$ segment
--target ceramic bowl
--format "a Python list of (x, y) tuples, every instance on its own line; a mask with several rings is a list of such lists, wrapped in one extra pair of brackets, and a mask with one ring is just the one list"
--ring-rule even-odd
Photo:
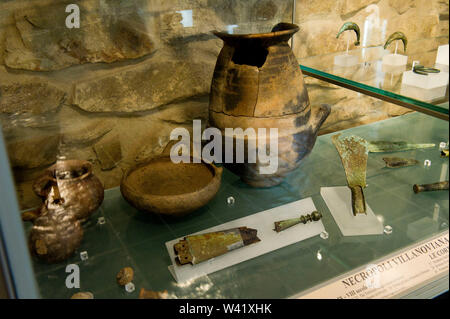
[(199, 163), (190, 163), (173, 163), (169, 156), (153, 159), (139, 164), (127, 171), (122, 180), (120, 189), (123, 196), (131, 205), (141, 210), (161, 215), (182, 216), (194, 211), (205, 205), (215, 196), (219, 189), (221, 181), (222, 167), (217, 167), (214, 165), (203, 162)]

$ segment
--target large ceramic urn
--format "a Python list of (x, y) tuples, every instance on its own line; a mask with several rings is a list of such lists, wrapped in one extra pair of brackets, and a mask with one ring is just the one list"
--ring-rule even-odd
[[(302, 159), (312, 150), (320, 127), (330, 113), (330, 107), (326, 105), (311, 107), (308, 95), (299, 65), (288, 43), (289, 39), (299, 30), (298, 26), (288, 23), (278, 23), (270, 33), (254, 34), (231, 34), (216, 31), (213, 33), (224, 41), (224, 45), (218, 57), (211, 85), (209, 112), (209, 125), (220, 129), (223, 137), (227, 128), (240, 128), (244, 131), (251, 127), (256, 133), (262, 128), (266, 129), (265, 143), (252, 141), (253, 137), (245, 136), (234, 136), (234, 163), (226, 163), (224, 155), (224, 165), (239, 175), (244, 182), (255, 187), (268, 187), (279, 184), (287, 174), (298, 167)], [(261, 173), (261, 167), (269, 165), (266, 159), (265, 163), (255, 150), (256, 160), (252, 157), (248, 157), (248, 150), (256, 145), (256, 148), (264, 148), (268, 155), (271, 139), (270, 128), (277, 128), (278, 163), (276, 171), (268, 173)], [(246, 148), (244, 161), (236, 164), (236, 142), (243, 142)]]

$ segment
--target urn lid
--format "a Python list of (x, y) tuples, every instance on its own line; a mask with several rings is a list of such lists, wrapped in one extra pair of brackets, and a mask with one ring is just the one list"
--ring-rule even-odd
[(281, 22), (276, 25), (272, 28), (271, 32), (267, 33), (239, 34), (231, 34), (227, 32), (223, 31), (212, 31), (212, 33), (223, 40), (227, 44), (232, 46), (249, 45), (257, 45), (265, 47), (277, 44), (277, 43), (286, 42), (300, 29), (297, 25), (291, 23), (287, 23)]

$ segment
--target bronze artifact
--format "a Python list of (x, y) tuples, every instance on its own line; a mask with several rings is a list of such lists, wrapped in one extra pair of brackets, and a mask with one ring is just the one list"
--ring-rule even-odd
[(72, 295), (71, 299), (94, 299), (94, 295), (90, 292), (79, 292)]
[(424, 75), (428, 76), (428, 73), (440, 73), (440, 70), (435, 68), (427, 67), (422, 66), (424, 65), (415, 64), (413, 68), (413, 72), (417, 74)]
[(124, 286), (133, 280), (134, 276), (134, 272), (132, 268), (130, 267), (125, 267), (120, 270), (116, 277), (116, 280), (119, 285)]
[(29, 236), (29, 245), (32, 252), (37, 257), (50, 263), (57, 263), (63, 261), (71, 256), (80, 245), (83, 237), (83, 230), (79, 221), (74, 213), (56, 204), (47, 203), (42, 205), (40, 214), (34, 221)]
[(170, 156), (150, 160), (140, 163), (125, 173), (121, 183), (120, 189), (123, 196), (129, 203), (138, 209), (158, 214), (176, 216), (181, 216), (196, 210), (205, 205), (214, 197), (219, 190), (223, 168), (203, 162), (199, 163), (193, 163), (192, 158), (190, 163), (172, 163)]
[(139, 295), (139, 299), (166, 299), (168, 298), (168, 294), (167, 290), (161, 291), (156, 291), (146, 290), (145, 288), (141, 288)]
[(389, 36), (385, 44), (384, 45), (384, 49), (386, 49), (392, 42), (397, 40), (401, 40), (403, 43), (404, 52), (406, 52), (407, 45), (408, 41), (407, 38), (403, 32), (398, 31), (396, 32), (395, 32)]
[[(261, 174), (261, 167), (265, 166), (257, 150), (254, 153), (258, 155), (256, 161), (250, 161), (246, 156), (243, 163), (225, 163), (224, 165), (238, 175), (246, 183), (254, 187), (269, 187), (279, 184), (287, 174), (298, 167), (302, 159), (312, 150), (320, 127), (330, 113), (330, 107), (326, 105), (311, 107), (308, 95), (299, 64), (287, 41), (300, 29), (297, 25), (286, 23), (279, 23), (269, 33), (255, 34), (231, 34), (216, 31), (212, 32), (224, 41), (224, 45), (218, 57), (213, 76), (211, 87), (209, 109), (209, 125), (218, 128), (225, 137), (225, 128), (240, 128), (245, 131), (252, 128), (256, 134), (261, 129), (266, 129), (266, 140), (261, 139), (250, 146), (254, 140), (246, 137), (234, 137), (234, 144), (241, 140), (245, 145), (246, 155), (247, 151), (254, 151), (260, 141), (264, 146), (259, 147), (265, 151), (269, 148), (269, 128), (276, 128), (278, 132), (278, 164), (274, 173)], [(233, 154), (237, 153), (234, 145)]]
[(289, 220), (278, 221), (274, 223), (276, 232), (280, 232), (284, 230), (300, 223), (306, 224), (307, 222), (318, 221), (322, 218), (322, 214), (317, 211), (315, 211), (310, 214), (303, 215), (298, 218), (288, 219)]
[(393, 141), (395, 142), (387, 141), (369, 141), (368, 146), (369, 152), (373, 153), (382, 152), (395, 152), (427, 148), (433, 147), (436, 145), (431, 143), (422, 144), (410, 143), (402, 141)]
[(429, 191), (448, 190), (449, 190), (449, 181), (441, 181), (443, 182), (438, 182), (430, 184), (424, 184), (420, 185), (416, 184), (413, 185), (413, 189), (414, 193), (424, 192)]
[(345, 22), (341, 27), (336, 37), (337, 38), (339, 38), (340, 34), (344, 32), (345, 31), (352, 30), (356, 33), (357, 39), (358, 40), (354, 42), (355, 47), (360, 45), (360, 29), (358, 25), (356, 23), (352, 22)]
[(411, 166), (417, 165), (419, 163), (417, 160), (413, 159), (408, 159), (396, 157), (383, 157), (384, 162), (386, 163), (386, 167), (391, 168), (395, 168)]
[(176, 262), (182, 265), (189, 263), (194, 265), (226, 253), (232, 250), (240, 248), (261, 241), (257, 236), (257, 230), (245, 227), (240, 227), (231, 229), (203, 234), (187, 236), (174, 245), (174, 250), (177, 257)]
[(74, 160), (61, 160), (46, 170), (42, 176), (35, 181), (33, 188), (36, 194), (45, 200), (52, 189), (58, 194), (59, 200), (58, 204), (64, 209), (70, 210), (75, 216), (79, 220), (83, 222), (87, 220), (100, 206), (104, 198), (104, 191), (103, 186), (100, 181), (92, 172), (92, 166), (88, 161)]
[(366, 170), (368, 154), (368, 145), (367, 141), (360, 137), (356, 136), (344, 137), (340, 137), (341, 134), (332, 135), (332, 141), (336, 148), (340, 156), (346, 174), (348, 186), (351, 190), (353, 215), (362, 214), (366, 214), (366, 205), (363, 190), (366, 186)]
[[(49, 191), (46, 196), (46, 200), (44, 202), (39, 208), (32, 210), (24, 212), (21, 216), (23, 221), (28, 221), (33, 222), (40, 216), (48, 211), (48, 207), (50, 206), (52, 207), (52, 211), (57, 210), (61, 213), (64, 209), (62, 205), (63, 201), (59, 192), (59, 188), (56, 186), (50, 186)], [(69, 210), (70, 214), (74, 215), (73, 211)]]

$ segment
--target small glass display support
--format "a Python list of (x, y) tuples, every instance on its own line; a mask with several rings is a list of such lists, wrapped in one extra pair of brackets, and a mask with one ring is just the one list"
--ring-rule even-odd
[(358, 57), (354, 55), (350, 55), (349, 52), (350, 43), (351, 39), (351, 35), (350, 32), (346, 32), (345, 35), (347, 43), (346, 46), (346, 53), (341, 55), (335, 56), (334, 60), (334, 64), (337, 66), (342, 67), (350, 67), (355, 66), (358, 62)]
[(353, 214), (351, 205), (352, 201), (350, 189), (346, 186), (342, 186), (340, 187), (322, 187), (320, 193), (339, 228), (343, 236), (379, 235), (383, 234), (383, 224), (376, 216), (368, 204), (366, 202), (366, 214), (359, 214), (355, 216)]
[(438, 47), (438, 49), (435, 66), (438, 70), (439, 69), (444, 72), (449, 72), (449, 44), (445, 44), (447, 45), (442, 45)]
[(439, 99), (445, 96), (449, 81), (449, 74), (442, 71), (438, 73), (429, 73), (426, 75), (414, 73), (413, 69), (415, 65), (421, 63), (418, 61), (414, 61), (412, 65), (412, 69), (403, 73), (401, 93), (405, 95), (411, 96), (418, 99), (431, 102)]
[(382, 60), (383, 66), (398, 67), (406, 66), (408, 60), (408, 56), (400, 54), (397, 53), (398, 49), (398, 41), (396, 41), (395, 46), (395, 50), (394, 54), (388, 54), (383, 56)]

